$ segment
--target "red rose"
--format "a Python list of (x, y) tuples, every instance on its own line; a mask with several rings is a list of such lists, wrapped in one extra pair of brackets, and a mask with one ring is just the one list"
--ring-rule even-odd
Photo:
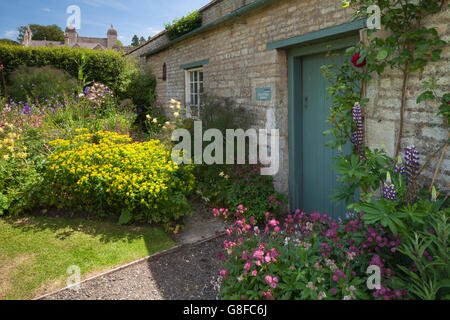
[(360, 58), (361, 58), (359, 54), (360, 53), (354, 53), (356, 54), (352, 57), (351, 61), (355, 67), (360, 68), (365, 67), (366, 65), (366, 59), (363, 60), (363, 62), (359, 64), (357, 63)]

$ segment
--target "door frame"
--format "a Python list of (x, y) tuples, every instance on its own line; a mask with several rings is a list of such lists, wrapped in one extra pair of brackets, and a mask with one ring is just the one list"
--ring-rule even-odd
[(332, 40), (325, 38), (316, 43), (299, 47), (294, 47), (287, 50), (288, 70), (288, 120), (289, 154), (289, 202), (291, 210), (303, 208), (302, 197), (299, 196), (303, 193), (303, 144), (302, 139), (296, 139), (296, 137), (301, 137), (302, 130), (303, 110), (303, 93), (301, 88), (303, 87), (302, 70), (302, 60), (304, 56), (322, 53), (332, 50), (337, 50), (351, 47), (360, 41), (360, 36), (358, 31), (350, 36), (347, 34), (341, 38)]

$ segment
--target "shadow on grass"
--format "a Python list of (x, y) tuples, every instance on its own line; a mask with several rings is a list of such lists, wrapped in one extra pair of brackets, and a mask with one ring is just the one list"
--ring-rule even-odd
[(14, 229), (20, 229), (25, 232), (40, 232), (49, 230), (54, 234), (56, 239), (63, 241), (68, 238), (79, 232), (98, 238), (100, 242), (104, 243), (120, 241), (125, 241), (130, 243), (138, 239), (143, 238), (148, 249), (154, 247), (153, 231), (160, 228), (156, 226), (121, 226), (116, 223), (110, 221), (94, 220), (87, 220), (83, 218), (72, 218), (49, 216), (35, 216), (15, 217), (4, 218), (4, 221), (11, 225)]

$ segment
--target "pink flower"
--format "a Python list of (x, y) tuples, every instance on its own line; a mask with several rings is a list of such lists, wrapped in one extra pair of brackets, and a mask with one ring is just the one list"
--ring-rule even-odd
[(244, 266), (244, 270), (246, 271), (249, 271), (251, 267), (251, 262), (249, 261), (248, 260)]
[(256, 277), (258, 273), (256, 270), (253, 270), (251, 273), (252, 276)]
[(223, 277), (227, 274), (227, 270), (223, 269), (220, 271), (220, 276)]
[(265, 277), (265, 281), (267, 284), (271, 284), (273, 281), (272, 276), (268, 275), (266, 276)]

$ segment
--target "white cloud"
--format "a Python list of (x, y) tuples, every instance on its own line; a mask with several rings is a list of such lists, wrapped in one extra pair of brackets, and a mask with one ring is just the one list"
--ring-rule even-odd
[(5, 32), (4, 35), (5, 38), (16, 38), (18, 35), (18, 31), (16, 30), (9, 30)]
[(46, 12), (50, 12), (53, 11), (49, 8), (42, 8), (42, 11)]
[(149, 27), (147, 27), (146, 30), (149, 34), (151, 36), (153, 36), (161, 32), (162, 30), (157, 28)]

